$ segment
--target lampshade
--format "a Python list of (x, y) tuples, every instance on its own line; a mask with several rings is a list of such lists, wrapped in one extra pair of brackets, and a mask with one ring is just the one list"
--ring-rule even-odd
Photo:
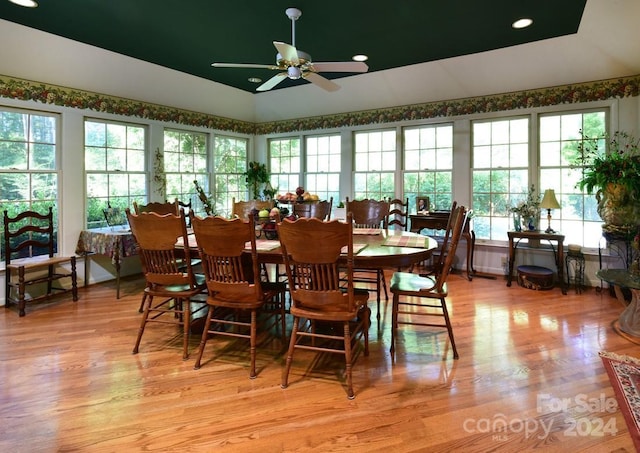
[(545, 190), (543, 198), (540, 204), (540, 208), (547, 209), (557, 209), (562, 208), (556, 198), (555, 193), (553, 189)]

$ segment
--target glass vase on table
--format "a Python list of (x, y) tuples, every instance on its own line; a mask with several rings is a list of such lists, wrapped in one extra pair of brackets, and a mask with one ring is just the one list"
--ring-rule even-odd
[(513, 225), (514, 231), (519, 232), (522, 230), (522, 219), (520, 214), (514, 211), (513, 216)]

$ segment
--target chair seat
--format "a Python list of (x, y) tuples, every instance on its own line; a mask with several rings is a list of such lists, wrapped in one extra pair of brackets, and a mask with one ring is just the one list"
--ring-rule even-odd
[(18, 269), (21, 267), (28, 269), (42, 267), (49, 264), (53, 265), (68, 262), (70, 261), (70, 257), (50, 257), (46, 255), (37, 256), (15, 259), (12, 260), (11, 263), (6, 266), (7, 269)]
[[(286, 288), (282, 283), (282, 288), (278, 290), (278, 288), (263, 290), (263, 299), (243, 301), (232, 298), (231, 299), (227, 298), (218, 297), (215, 295), (207, 297), (207, 303), (211, 305), (228, 308), (247, 310), (257, 309), (263, 306), (267, 300), (271, 300), (280, 294), (283, 293)], [(264, 289), (265, 283), (261, 283)]]
[(322, 311), (316, 307), (307, 310), (303, 307), (293, 305), (291, 308), (291, 314), (296, 317), (305, 318), (311, 317), (316, 320), (323, 321), (338, 321), (340, 322), (349, 321), (357, 317), (361, 310), (366, 307), (368, 299), (368, 293), (364, 294), (360, 292), (354, 295), (355, 309), (354, 311)]
[(436, 280), (429, 276), (422, 276), (418, 274), (403, 272), (395, 272), (392, 277), (390, 285), (391, 292), (395, 294), (410, 295), (414, 293), (419, 293), (420, 296), (425, 296), (429, 293), (436, 297), (444, 297), (448, 294), (446, 282), (443, 286), (442, 291), (438, 291), (434, 290), (436, 284)]

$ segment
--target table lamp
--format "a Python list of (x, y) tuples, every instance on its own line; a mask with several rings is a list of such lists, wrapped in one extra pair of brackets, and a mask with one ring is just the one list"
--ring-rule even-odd
[(543, 198), (540, 204), (540, 208), (547, 209), (548, 213), (547, 212), (548, 228), (544, 231), (547, 233), (555, 233), (555, 231), (551, 228), (550, 224), (552, 216), (551, 215), (551, 209), (560, 209), (561, 207), (559, 203), (556, 198), (555, 193), (553, 189), (546, 189)]

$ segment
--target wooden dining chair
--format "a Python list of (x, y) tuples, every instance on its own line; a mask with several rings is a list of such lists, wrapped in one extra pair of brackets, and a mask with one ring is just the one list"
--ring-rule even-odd
[[(368, 295), (367, 291), (355, 291), (353, 275), (353, 246), (352, 225), (350, 215), (347, 223), (336, 220), (327, 222), (314, 218), (301, 218), (294, 221), (285, 219), (278, 227), (284, 261), (288, 276), (290, 297), (292, 302), (290, 312), (294, 318), (281, 388), (287, 387), (295, 349), (302, 349), (343, 355), (345, 359), (345, 373), (348, 399), (353, 399), (352, 368), (355, 358), (353, 348), (361, 338), (364, 342), (364, 354), (368, 356), (368, 332), (371, 312), (367, 306)], [(346, 290), (341, 287), (341, 267), (346, 274)], [(322, 245), (310, 248), (309, 243)]]
[[(452, 347), (454, 360), (459, 357), (455, 343), (453, 330), (448, 311), (446, 301), (448, 295), (447, 280), (451, 270), (456, 251), (468, 214), (464, 206), (458, 206), (452, 213), (452, 219), (449, 230), (449, 237), (443, 265), (440, 272), (434, 276), (423, 276), (409, 272), (395, 272), (391, 278), (390, 289), (393, 295), (391, 345), (390, 349), (393, 357), (395, 353), (395, 347), (398, 329), (399, 325), (426, 326), (433, 327), (446, 327)], [(444, 324), (433, 321), (433, 317), (444, 317)]]
[(322, 220), (329, 220), (331, 216), (333, 197), (328, 200), (311, 202), (297, 203), (293, 205), (293, 214), (297, 217), (303, 217), (308, 218), (313, 217)]
[[(11, 303), (17, 304), (20, 318), (26, 315), (27, 288), (40, 284), (46, 284), (46, 290), (42, 295), (29, 298), (29, 302), (50, 297), (56, 294), (71, 291), (74, 302), (78, 300), (76, 262), (76, 256), (64, 256), (56, 255), (55, 239), (52, 207), (49, 207), (46, 214), (31, 210), (24, 211), (11, 218), (6, 210), (4, 210), (4, 221), (5, 283), (5, 306), (9, 307)], [(70, 288), (54, 287), (53, 283), (69, 278)], [(63, 265), (68, 265), (70, 269), (65, 269)]]
[(250, 214), (253, 209), (257, 209), (259, 211), (264, 209), (271, 210), (274, 206), (273, 200), (260, 200), (238, 201), (237, 202), (234, 196), (232, 199), (232, 218), (239, 218), (243, 220), (247, 220), (249, 218)]
[(451, 233), (452, 229), (452, 224), (457, 205), (457, 201), (453, 201), (452, 203), (443, 237), (439, 238), (435, 238), (436, 240), (440, 239), (438, 249), (434, 250), (432, 254), (430, 267), (427, 270), (427, 272), (420, 274), (424, 276), (429, 275), (438, 275), (442, 270), (448, 249), (450, 246)]
[(139, 214), (143, 212), (153, 212), (161, 215), (166, 214), (180, 215), (180, 209), (177, 198), (172, 202), (151, 202), (147, 204), (139, 204), (135, 201), (133, 201), (133, 205), (135, 214)]
[[(284, 301), (286, 287), (282, 284), (261, 281), (253, 219), (244, 220), (209, 216), (205, 218), (194, 216), (192, 220), (193, 229), (202, 263), (208, 294), (207, 299), (208, 311), (194, 368), (199, 370), (205, 347), (209, 339), (218, 336), (249, 339), (250, 367), (250, 379), (256, 378), (256, 354), (258, 318), (259, 314), (267, 315), (264, 320), (264, 331), (268, 331), (272, 328), (279, 328), (283, 339), (285, 335), (285, 316)], [(246, 244), (250, 244), (249, 251), (246, 250)]]
[(389, 210), (386, 221), (387, 228), (408, 231), (409, 217), (409, 199), (402, 200), (397, 198), (389, 200)]
[[(184, 203), (175, 198), (173, 202), (165, 201), (167, 202), (151, 202), (145, 205), (141, 205), (134, 201), (133, 205), (135, 213), (139, 214), (143, 212), (154, 212), (161, 215), (166, 214), (183, 215), (187, 228), (190, 228), (190, 217), (189, 213), (191, 209), (191, 201)], [(147, 293), (143, 293), (139, 308), (139, 312), (142, 313), (144, 309), (144, 305), (147, 297)], [(200, 261), (198, 257), (191, 257), (191, 266), (197, 266)]]
[[(347, 197), (345, 202), (346, 212), (352, 214), (354, 227), (359, 228), (363, 228), (382, 229), (387, 227), (386, 222), (389, 211), (389, 202), (385, 200), (378, 201), (373, 199), (351, 200)], [(384, 274), (384, 269), (380, 268), (371, 269), (365, 268), (354, 269), (354, 281), (358, 284), (365, 284), (366, 289), (375, 284), (375, 288), (377, 307), (377, 319), (379, 320), (381, 316), (381, 311), (380, 307), (381, 299), (381, 292), (384, 291), (385, 300), (388, 301), (387, 283)]]
[[(134, 236), (146, 283), (143, 314), (133, 352), (138, 353), (141, 339), (148, 323), (160, 323), (183, 326), (183, 360), (187, 359), (189, 355), (188, 345), (189, 341), (191, 317), (205, 308), (203, 296), (199, 298), (205, 290), (204, 276), (193, 271), (184, 212), (180, 210), (180, 215), (166, 214), (162, 215), (152, 212), (132, 213), (128, 207), (126, 211), (130, 227)], [(202, 304), (194, 310), (190, 309), (192, 304)], [(176, 245), (180, 242), (182, 246)]]

